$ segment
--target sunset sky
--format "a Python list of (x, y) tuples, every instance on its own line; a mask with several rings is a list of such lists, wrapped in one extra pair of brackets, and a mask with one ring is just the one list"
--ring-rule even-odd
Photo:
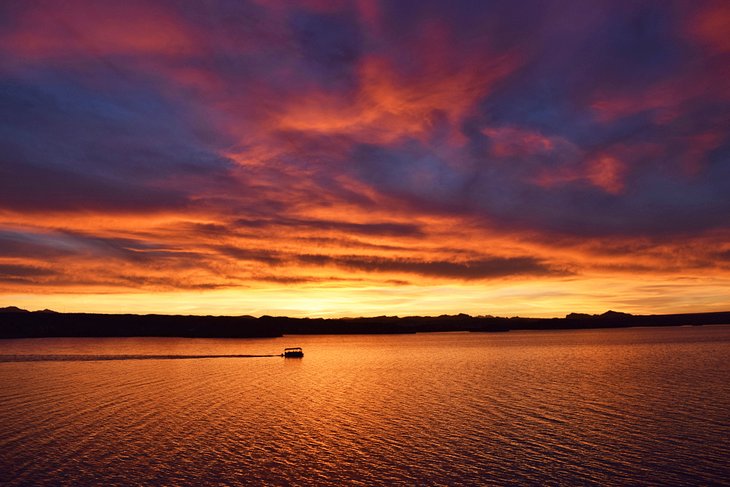
[(601, 313), (609, 309), (638, 313), (729, 310), (730, 302), (730, 2), (672, 1), (239, 1), (122, 1), (6, 1), (0, 4), (0, 305), (63, 311), (318, 316), (443, 314), (558, 316), (571, 312)]

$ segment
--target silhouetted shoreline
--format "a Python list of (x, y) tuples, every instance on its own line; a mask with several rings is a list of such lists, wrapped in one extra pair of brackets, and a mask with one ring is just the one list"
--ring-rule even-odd
[(610, 311), (600, 315), (592, 315), (572, 313), (563, 318), (539, 318), (472, 316), (464, 314), (429, 317), (412, 316), (408, 317), (324, 318), (299, 318), (264, 316), (257, 318), (249, 316), (205, 316), (57, 313), (47, 310), (31, 312), (12, 307), (0, 309), (0, 338), (79, 337), (154, 337), (239, 338), (275, 337), (298, 334), (401, 334), (405, 333), (467, 331), (474, 332), (503, 332), (513, 330), (545, 330), (697, 325), (730, 324), (730, 312), (691, 313), (658, 315), (635, 315)]

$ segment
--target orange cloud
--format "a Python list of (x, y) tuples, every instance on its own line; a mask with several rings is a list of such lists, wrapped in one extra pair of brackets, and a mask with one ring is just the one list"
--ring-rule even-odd
[(359, 67), (359, 87), (352, 99), (325, 93), (312, 93), (307, 95), (303, 101), (295, 101), (283, 111), (275, 126), (282, 130), (292, 130), (325, 134), (344, 134), (356, 136), (363, 141), (389, 143), (402, 137), (425, 137), (432, 132), (440, 117), (444, 117), (453, 124), (459, 121), (471, 108), (477, 99), (487, 94), (491, 85), (514, 69), (516, 59), (503, 56), (486, 64), (491, 68), (474, 71), (471, 67), (452, 73), (425, 72), (416, 79), (408, 79), (398, 74), (391, 61), (386, 58), (370, 56), (362, 60)]

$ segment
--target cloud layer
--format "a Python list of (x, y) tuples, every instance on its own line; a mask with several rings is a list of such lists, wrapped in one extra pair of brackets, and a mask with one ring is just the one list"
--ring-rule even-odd
[[(243, 2), (11, 2), (0, 7), (0, 238), (0, 294), (13, 297), (64, 292), (71, 296), (204, 290), (277, 289), (278, 300), (312, 286), (336, 291), (418, 287), (421, 296), (444, 285), (469, 286), (469, 294), (527, 286), (551, 290), (584, 282), (584, 294), (573, 292), (550, 308), (590, 306), (592, 282), (614, 283), (626, 304), (640, 302), (643, 293), (636, 281), (681, 282), (687, 308), (720, 309), (730, 301), (697, 299), (703, 286), (715, 289), (730, 278), (730, 131), (730, 49), (724, 27), (730, 14), (727, 2), (449, 2), (305, 1), (296, 3), (258, 0)], [(657, 311), (676, 305), (646, 294)], [(469, 309), (493, 304), (475, 297)], [(443, 312), (459, 310), (445, 302)]]

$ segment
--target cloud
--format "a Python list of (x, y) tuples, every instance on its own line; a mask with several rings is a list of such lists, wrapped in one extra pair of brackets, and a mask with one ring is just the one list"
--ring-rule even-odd
[[(132, 92), (122, 91), (110, 94), (87, 88), (75, 81), (65, 81), (45, 72), (40, 80), (30, 82), (18, 79), (0, 80), (0, 105), (8, 115), (0, 123), (0, 146), (4, 155), (0, 165), (0, 206), (15, 210), (31, 210), (96, 209), (100, 211), (143, 211), (185, 207), (191, 197), (198, 189), (191, 185), (209, 183), (215, 177), (226, 173), (229, 164), (211, 149), (196, 143), (195, 129), (179, 121), (173, 108), (158, 95), (136, 89)], [(171, 177), (183, 184), (171, 184)]]
[(269, 227), (278, 226), (289, 228), (303, 228), (321, 231), (326, 231), (333, 230), (348, 234), (379, 235), (384, 235), (408, 237), (420, 237), (424, 235), (420, 227), (414, 224), (382, 222), (378, 223), (355, 223), (331, 220), (323, 220), (288, 218), (259, 219), (239, 219), (235, 221), (235, 226), (239, 227), (248, 228), (261, 229)]
[(278, 252), (263, 250), (242, 248), (231, 246), (220, 246), (215, 248), (216, 250), (227, 256), (240, 260), (262, 262), (272, 266), (283, 262), (282, 257)]
[(470, 280), (496, 278), (525, 275), (564, 275), (566, 271), (556, 270), (535, 258), (527, 257), (490, 257), (462, 262), (441, 260), (427, 261), (414, 259), (384, 258), (364, 256), (335, 256), (311, 254), (297, 256), (299, 261), (305, 264), (322, 266), (331, 265), (368, 272), (403, 273), (415, 274), (427, 277)]
[[(20, 19), (4, 36), (13, 41), (37, 34), (39, 40), (29, 46), (25, 70), (13, 69), (13, 83), (2, 90), (11, 113), (3, 146), (10, 159), (4, 163), (5, 173), (18, 175), (5, 191), (7, 208), (90, 207), (135, 211), (189, 208), (191, 202), (207, 205), (210, 211), (225, 211), (234, 204), (248, 214), (267, 199), (281, 214), (300, 209), (302, 200), (314, 205), (373, 205), (372, 196), (345, 191), (340, 180), (348, 177), (395, 201), (428, 211), (479, 213), (505, 227), (536, 227), (548, 231), (580, 233), (596, 219), (605, 220), (604, 234), (631, 234), (655, 227), (663, 213), (682, 211), (685, 204), (656, 197), (666, 190), (717, 196), (724, 188), (720, 179), (709, 178), (712, 155), (727, 150), (728, 140), (718, 129), (727, 100), (707, 32), (713, 32), (708, 15), (721, 7), (700, 5), (690, 13), (645, 2), (623, 10), (603, 1), (572, 8), (568, 16), (556, 6), (535, 5), (534, 13), (502, 5), (475, 10), (465, 5), (446, 6), (427, 2), (409, 7), (405, 18), (397, 5), (366, 14), (356, 5), (281, 7), (262, 5), (177, 6), (141, 2), (109, 10), (95, 6), (85, 18), (74, 8), (55, 14), (52, 6), (10, 12)], [(154, 36), (120, 35), (121, 20), (141, 16), (158, 18), (161, 28)], [(65, 40), (56, 27), (35, 31), (56, 14), (74, 34)], [(93, 73), (103, 85), (79, 77), (79, 69)], [(708, 230), (722, 224), (708, 216), (700, 220)], [(108, 60), (122, 77), (95, 63)], [(722, 208), (726, 200), (705, 201), (701, 205)], [(281, 221), (297, 226), (297, 218), (283, 217)], [(687, 231), (681, 221), (673, 223), (679, 233)], [(707, 103), (715, 93), (721, 103)], [(576, 201), (587, 210), (577, 213)]]
[[(438, 281), (480, 282), (516, 275), (544, 282), (570, 276), (636, 272), (721, 272), (730, 205), (730, 137), (726, 128), (730, 102), (724, 2), (660, 3), (642, 0), (625, 5), (603, 0), (566, 5), (562, 2), (267, 2), (139, 2), (13, 2), (0, 6), (0, 263), (17, 282), (74, 283), (85, 289), (218, 289), (267, 283), (293, 287), (360, 279), (386, 283), (407, 275)], [(57, 274), (33, 275), (33, 269), (50, 269)], [(620, 249), (629, 249), (636, 263), (629, 263)]]
[(50, 236), (34, 232), (26, 232), (15, 230), (0, 230), (0, 255), (6, 258), (27, 257), (34, 257), (45, 260), (50, 260), (69, 253), (68, 243), (59, 241)]
[(22, 279), (51, 276), (57, 274), (54, 270), (32, 266), (24, 265), (0, 264), (0, 274), (3, 280), (11, 280), (20, 278)]

